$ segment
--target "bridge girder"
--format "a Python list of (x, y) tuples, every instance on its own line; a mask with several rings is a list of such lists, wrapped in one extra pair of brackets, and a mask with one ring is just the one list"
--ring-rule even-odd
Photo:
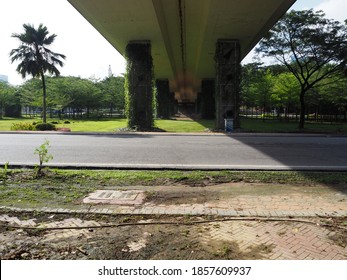
[(180, 86), (183, 82), (194, 92), (199, 90), (202, 79), (215, 77), (215, 63), (214, 59), (216, 43), (219, 39), (237, 39), (241, 46), (241, 61), (284, 13), (285, 13), (296, 0), (161, 0), (68, 0), (120, 53), (124, 54), (126, 46), (131, 41), (150, 40), (152, 47), (152, 54), (154, 65), (155, 77), (159, 79), (169, 79), (171, 91), (180, 91)]

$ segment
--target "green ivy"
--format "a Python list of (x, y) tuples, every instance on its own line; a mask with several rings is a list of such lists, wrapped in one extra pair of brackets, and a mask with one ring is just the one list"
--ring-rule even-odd
[[(150, 44), (138, 43), (132, 43), (127, 45), (125, 53), (125, 57), (127, 62), (125, 81), (125, 110), (128, 121), (128, 127), (133, 129), (142, 130), (151, 130), (154, 125), (154, 121), (153, 114), (155, 110), (156, 102), (153, 79), (154, 75), (153, 63), (150, 51)], [(147, 88), (150, 92), (146, 97), (145, 104), (145, 112), (137, 112), (136, 102), (141, 102), (135, 98), (136, 93), (138, 90), (138, 86), (146, 86), (145, 80), (150, 78), (150, 82)]]

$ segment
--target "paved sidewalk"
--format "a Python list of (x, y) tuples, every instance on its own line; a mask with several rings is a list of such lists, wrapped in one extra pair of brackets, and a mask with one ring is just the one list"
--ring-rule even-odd
[(58, 208), (47, 207), (29, 208), (5, 207), (0, 205), (0, 209), (7, 209), (17, 211), (41, 211), (49, 213), (87, 213), (110, 214), (132, 214), (195, 215), (210, 215), (240, 217), (347, 217), (347, 187), (333, 188), (326, 186), (300, 186), (232, 183), (206, 187), (166, 186), (134, 186), (113, 188), (113, 190), (124, 191), (144, 192), (146, 197), (144, 202), (140, 204), (134, 202), (133, 205), (127, 201), (125, 203), (121, 201), (117, 204), (87, 204), (63, 206)]

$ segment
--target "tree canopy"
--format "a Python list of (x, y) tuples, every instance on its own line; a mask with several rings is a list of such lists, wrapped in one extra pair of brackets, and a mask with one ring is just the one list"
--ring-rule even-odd
[(53, 43), (57, 35), (53, 34), (49, 35), (48, 29), (41, 23), (37, 29), (32, 25), (28, 24), (23, 24), (24, 32), (22, 33), (16, 33), (12, 34), (12, 37), (17, 38), (20, 42), (20, 46), (10, 52), (11, 62), (20, 61), (17, 67), (17, 71), (22, 75), (24, 79), (27, 75), (31, 75), (34, 77), (40, 77), (42, 81), (43, 95), (43, 122), (46, 123), (46, 94), (45, 73), (48, 72), (51, 74), (58, 76), (60, 73), (56, 66), (63, 66), (62, 59), (66, 59), (64, 55), (59, 53), (55, 53), (46, 47), (49, 46)]
[(19, 99), (16, 93), (16, 88), (13, 87), (7, 83), (0, 81), (0, 119), (5, 116), (13, 117), (17, 117), (20, 116), (20, 104)]
[(315, 87), (323, 86), (334, 81), (335, 78), (340, 76), (336, 73), (346, 71), (347, 55), (347, 30), (346, 26), (339, 22), (327, 19), (322, 11), (305, 10), (303, 11), (292, 11), (283, 16), (274, 27), (270, 30), (268, 34), (260, 43), (257, 52), (276, 59), (288, 69), (294, 76), (297, 80), (300, 86), (300, 103), (301, 107), (299, 128), (304, 128), (305, 112), (306, 112), (305, 101), (306, 93)]
[[(74, 117), (81, 116), (84, 112), (86, 117), (95, 117), (99, 114), (98, 111), (101, 110), (110, 116), (115, 114), (120, 115), (124, 110), (124, 77), (109, 77), (100, 81), (95, 81), (72, 76), (66, 77), (61, 76), (57, 77), (46, 77), (47, 95), (47, 103), (48, 111), (58, 111), (61, 116), (64, 113)], [(27, 81), (21, 86), (18, 89), (22, 106), (25, 106), (28, 110), (37, 108), (42, 106), (42, 100), (40, 97), (40, 81), (34, 78)]]

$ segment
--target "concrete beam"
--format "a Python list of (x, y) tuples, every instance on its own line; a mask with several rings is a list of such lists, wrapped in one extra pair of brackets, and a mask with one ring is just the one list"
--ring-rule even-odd
[(195, 101), (197, 92), (199, 92), (202, 78), (215, 78), (214, 56), (216, 43), (219, 38), (236, 39), (240, 42), (240, 59), (242, 60), (264, 35), (291, 6), (296, 0), (168, 0), (68, 0), (120, 53), (124, 54), (126, 46), (131, 40), (150, 40), (152, 44), (152, 55), (155, 68), (155, 77), (159, 79), (168, 78), (170, 82), (170, 90), (180, 95), (184, 95), (180, 99)]

